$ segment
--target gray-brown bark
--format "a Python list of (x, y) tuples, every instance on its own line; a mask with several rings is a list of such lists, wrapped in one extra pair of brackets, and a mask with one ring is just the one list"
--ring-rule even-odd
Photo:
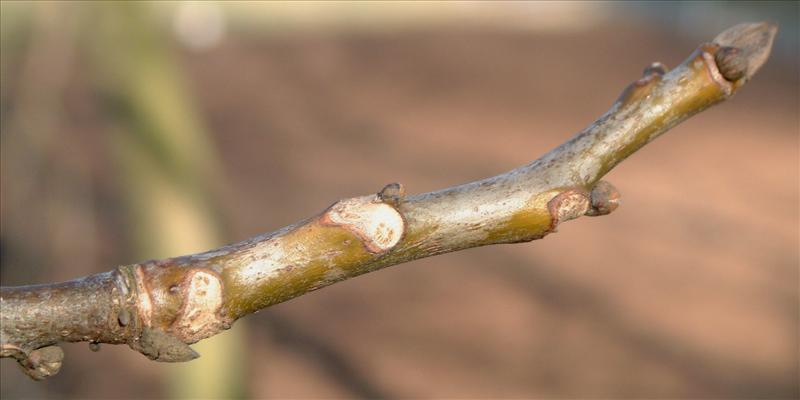
[(88, 341), (92, 343), (123, 343), (157, 361), (186, 361), (198, 356), (188, 345), (228, 329), (236, 319), (265, 307), (357, 275), (423, 257), (489, 244), (526, 242), (554, 232), (559, 223), (585, 215), (604, 215), (617, 208), (619, 195), (613, 187), (599, 179), (628, 156), (686, 118), (730, 97), (736, 90), (749, 80), (766, 60), (777, 29), (773, 24), (741, 24), (722, 33), (714, 42), (701, 45), (686, 61), (670, 72), (658, 62), (645, 69), (644, 76), (627, 87), (608, 112), (575, 137), (530, 164), (498, 176), (434, 192), (405, 197), (402, 185), (390, 183), (377, 194), (341, 200), (319, 215), (280, 230), (205, 253), (120, 267), (112, 271), (60, 284), (0, 288), (2, 315), (0, 334), (0, 356), (16, 358), (33, 379), (42, 379), (57, 372), (64, 354), (54, 345), (62, 341)]

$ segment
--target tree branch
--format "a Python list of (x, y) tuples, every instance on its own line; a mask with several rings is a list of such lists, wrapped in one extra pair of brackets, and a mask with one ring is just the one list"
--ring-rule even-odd
[(620, 195), (609, 183), (598, 181), (612, 168), (647, 143), (685, 119), (732, 96), (765, 63), (778, 27), (770, 23), (742, 24), (721, 33), (713, 43), (703, 44), (670, 73), (658, 62), (645, 69), (643, 77), (628, 86), (606, 114), (570, 140), (530, 164), (498, 176), (434, 192), (405, 197), (402, 184), (389, 184), (377, 194), (341, 200), (316, 216), (277, 231), (204, 253), (118, 267), (114, 270), (59, 284), (0, 288), (1, 323), (0, 356), (16, 358), (28, 375), (39, 380), (58, 372), (63, 356), (57, 342), (124, 343), (155, 361), (188, 361), (198, 356), (188, 345), (228, 329), (235, 320), (258, 310), (351, 277), (416, 259), (488, 244), (527, 242), (554, 232), (560, 223), (585, 215), (605, 215), (616, 209)]

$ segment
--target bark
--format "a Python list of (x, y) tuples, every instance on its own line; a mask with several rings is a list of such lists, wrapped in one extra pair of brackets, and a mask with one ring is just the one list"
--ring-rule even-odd
[(338, 201), (318, 215), (283, 229), (203, 253), (118, 267), (112, 271), (57, 284), (0, 288), (1, 307), (0, 356), (16, 358), (29, 376), (40, 380), (57, 372), (63, 357), (58, 341), (124, 344), (152, 359), (171, 362), (192, 360), (198, 356), (188, 345), (226, 330), (239, 318), (269, 306), (358, 275), (419, 258), (490, 244), (528, 242), (554, 232), (560, 223), (586, 215), (606, 215), (619, 205), (619, 194), (613, 186), (599, 180), (625, 158), (683, 120), (730, 97), (755, 74), (768, 57), (777, 27), (766, 22), (734, 26), (694, 51), (683, 63), (670, 72), (659, 62), (646, 68), (643, 76), (628, 86), (607, 113), (574, 137), (532, 163), (495, 177), (424, 194), (405, 196), (403, 185), (392, 183), (375, 194)]

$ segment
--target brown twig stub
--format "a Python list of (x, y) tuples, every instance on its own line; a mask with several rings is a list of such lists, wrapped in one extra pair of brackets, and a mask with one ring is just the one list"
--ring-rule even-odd
[(64, 354), (55, 345), (60, 342), (126, 344), (153, 360), (170, 362), (187, 361), (199, 356), (188, 345), (227, 329), (239, 317), (351, 277), (416, 259), (483, 245), (524, 242), (544, 237), (560, 224), (583, 215), (605, 215), (615, 210), (621, 201), (618, 190), (600, 179), (628, 156), (685, 119), (730, 97), (764, 64), (776, 32), (774, 24), (742, 24), (720, 34), (714, 42), (702, 45), (672, 71), (657, 62), (645, 69), (644, 76), (630, 84), (608, 112), (577, 135), (534, 162), (494, 177), (428, 193), (406, 196), (402, 184), (389, 184), (376, 194), (338, 201), (321, 214), (271, 233), (204, 253), (119, 267), (113, 271), (58, 284), (0, 288), (0, 357), (14, 357), (32, 378), (41, 379), (57, 372)]

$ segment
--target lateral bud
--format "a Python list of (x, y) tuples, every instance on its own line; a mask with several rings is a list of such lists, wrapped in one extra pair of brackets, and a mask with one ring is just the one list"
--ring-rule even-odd
[(659, 62), (653, 62), (643, 70), (643, 75), (624, 89), (616, 101), (623, 105), (627, 105), (635, 103), (645, 98), (650, 94), (657, 83), (661, 82), (663, 76), (667, 71), (667, 67), (663, 64)]
[(181, 362), (190, 361), (199, 357), (199, 354), (194, 351), (191, 347), (176, 337), (172, 335), (162, 331), (146, 327), (138, 339), (129, 343), (131, 348), (141, 353), (150, 359), (161, 362)]
[(405, 195), (405, 189), (403, 185), (399, 183), (390, 183), (385, 186), (377, 195), (382, 202), (397, 206), (402, 201)]
[(54, 375), (59, 371), (63, 361), (64, 355), (63, 350), (57, 346), (47, 346), (31, 351), (23, 358), (18, 359), (19, 364), (28, 376), (37, 381), (42, 380)]
[(620, 193), (612, 184), (606, 181), (600, 181), (595, 185), (590, 194), (590, 206), (585, 215), (590, 216), (600, 216), (609, 214), (615, 210), (621, 203)]
[(658, 62), (653, 62), (643, 70), (643, 76), (658, 75), (663, 75), (667, 73), (668, 69), (664, 63)]

